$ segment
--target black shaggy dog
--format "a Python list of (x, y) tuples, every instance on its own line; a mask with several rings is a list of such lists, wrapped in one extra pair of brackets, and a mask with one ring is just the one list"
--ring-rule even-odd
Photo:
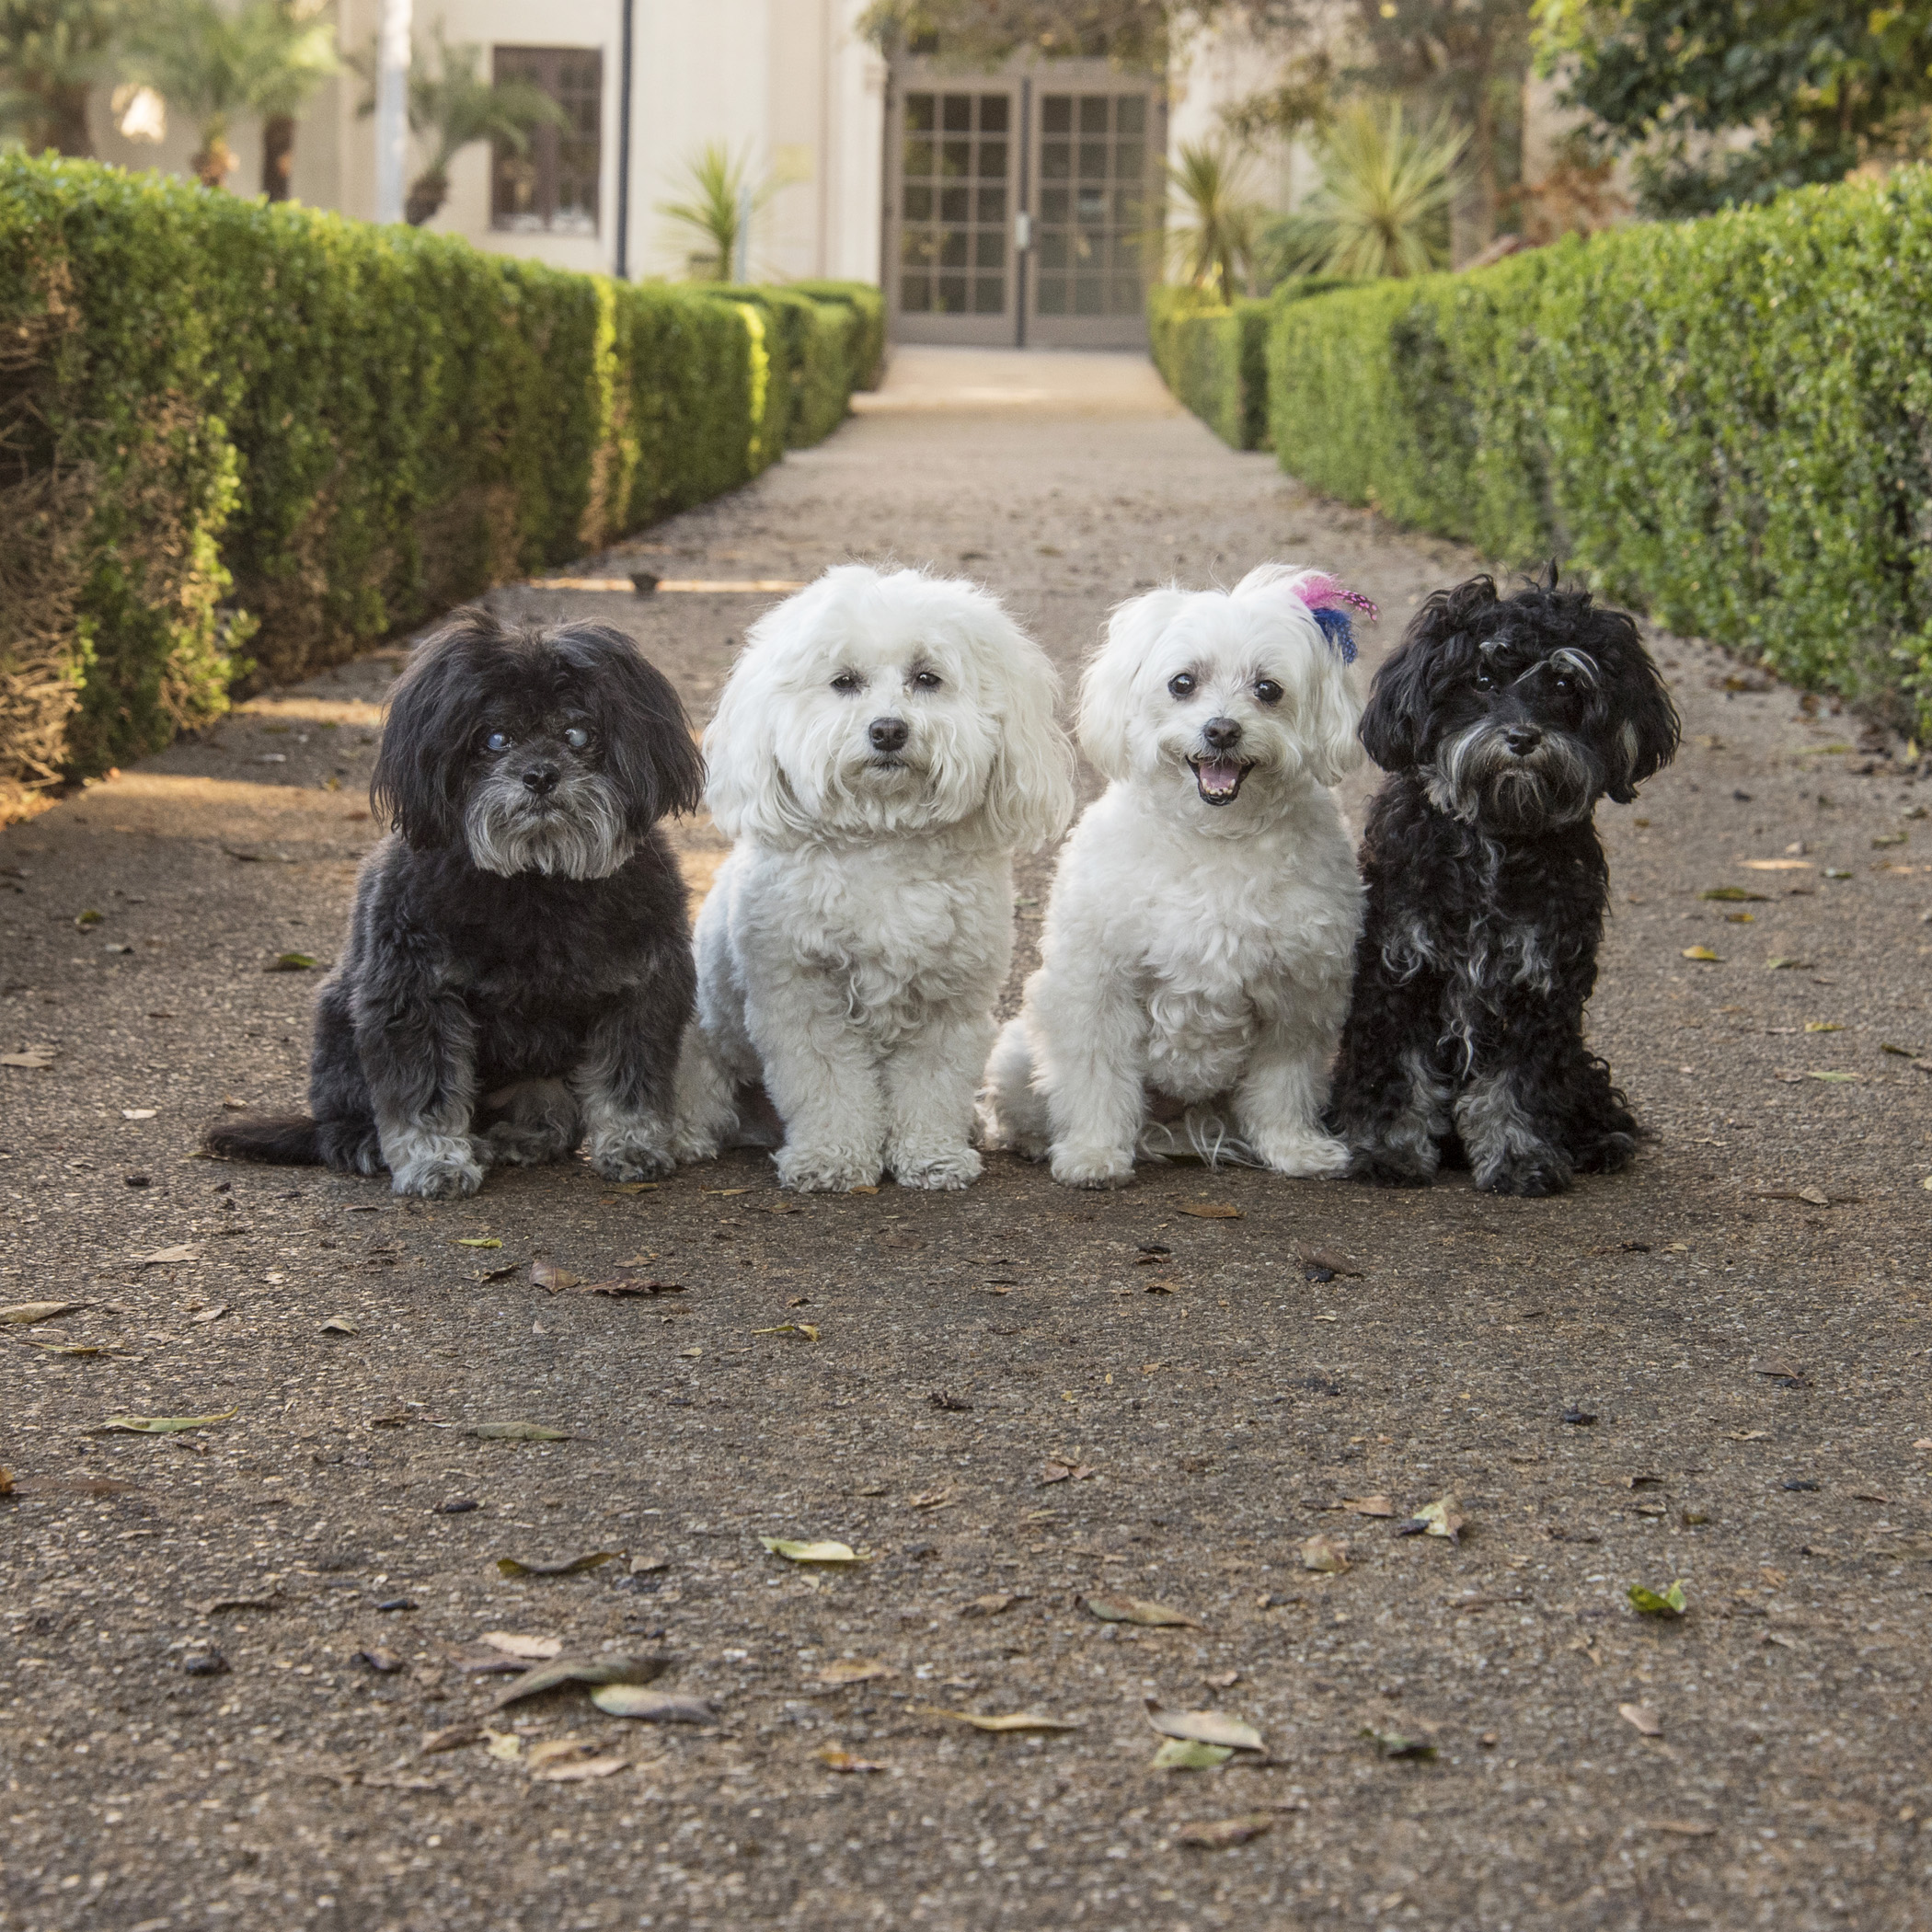
[(372, 806), (395, 827), (363, 864), (343, 956), (318, 991), (310, 1083), (312, 1115), (212, 1124), (203, 1143), (215, 1155), (391, 1175), (395, 1192), (432, 1197), (474, 1193), (490, 1164), (531, 1165), (568, 1156), (585, 1140), (596, 1173), (613, 1181), (650, 1178), (672, 1167), (669, 1119), (680, 1038), (693, 1007), (695, 978), (682, 878), (656, 822), (663, 813), (696, 810), (704, 775), (678, 696), (624, 634), (599, 625), (518, 630), (477, 608), (462, 612), (418, 650), (394, 695), (372, 786)]
[(1372, 803), (1363, 850), (1367, 911), (1330, 1106), (1332, 1129), (1352, 1148), (1354, 1176), (1382, 1185), (1427, 1186), (1443, 1159), (1467, 1163), (1480, 1190), (1543, 1196), (1567, 1189), (1575, 1171), (1615, 1170), (1632, 1157), (1638, 1127), (1603, 1063), (1581, 1041), (1581, 1012), (1593, 986), (1609, 876), (1592, 815), (1600, 796), (1623, 802), (1676, 751), (1678, 718), (1631, 617), (1558, 589), (1550, 578), (1503, 599), (1487, 576), (1430, 596), (1375, 680), (1360, 734), (1372, 757), (1391, 775)]

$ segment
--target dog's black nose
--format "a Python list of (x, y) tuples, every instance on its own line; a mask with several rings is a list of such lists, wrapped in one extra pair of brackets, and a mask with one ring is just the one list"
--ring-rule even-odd
[(1202, 729), (1202, 735), (1205, 743), (1213, 750), (1222, 752), (1232, 750), (1237, 745), (1242, 736), (1243, 729), (1238, 721), (1225, 716), (1209, 719)]
[(555, 765), (543, 764), (530, 765), (522, 773), (522, 781), (525, 788), (539, 797), (546, 796), (558, 786), (560, 775)]
[(870, 744), (880, 753), (894, 753), (903, 748), (909, 739), (909, 728), (903, 719), (894, 717), (881, 717), (872, 720), (868, 728)]
[(1511, 752), (1520, 757), (1535, 750), (1541, 742), (1543, 735), (1541, 729), (1534, 725), (1519, 724), (1505, 728), (1503, 734), (1505, 743)]

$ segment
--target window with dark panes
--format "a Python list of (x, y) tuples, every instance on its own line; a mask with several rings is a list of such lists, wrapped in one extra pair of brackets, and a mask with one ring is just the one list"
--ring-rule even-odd
[(492, 226), (498, 230), (592, 236), (598, 232), (601, 155), (603, 59), (601, 50), (497, 46), (493, 51), (493, 77), (498, 84), (519, 82), (535, 86), (558, 103), (566, 119), (530, 130), (527, 152), (520, 153), (504, 142), (495, 144), (492, 178)]
[(904, 314), (1001, 315), (1007, 303), (1008, 188), (1012, 161), (1009, 97), (1004, 93), (914, 91), (906, 96), (903, 132), (900, 278), (900, 307)]
[(1145, 95), (1050, 94), (1042, 96), (1041, 116), (1037, 308), (1041, 316), (1094, 316), (1135, 314), (1144, 300), (1143, 248), (1151, 218)]

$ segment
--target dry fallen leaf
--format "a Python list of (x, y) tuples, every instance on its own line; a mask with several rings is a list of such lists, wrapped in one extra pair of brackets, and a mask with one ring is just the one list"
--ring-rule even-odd
[(199, 1262), (203, 1259), (204, 1243), (185, 1243), (161, 1248), (133, 1259), (130, 1265), (136, 1268), (180, 1263)]
[(1189, 1823), (1179, 1826), (1175, 1835), (1178, 1843), (1202, 1848), (1220, 1849), (1244, 1844), (1270, 1830), (1273, 1822), (1266, 1813), (1251, 1813), (1223, 1820)]
[(1644, 1828), (1686, 1837), (1699, 1837), (1716, 1834), (1718, 1828), (1715, 1823), (1703, 1821), (1652, 1819), (1640, 1822)]
[(908, 1499), (905, 1506), (917, 1510), (934, 1510), (945, 1507), (959, 1500), (958, 1493), (949, 1488), (922, 1493)]
[(190, 1316), (190, 1322), (197, 1325), (206, 1325), (219, 1320), (229, 1312), (229, 1304), (220, 1303)]
[(1655, 1738), (1662, 1736), (1662, 1725), (1658, 1713), (1650, 1706), (1633, 1703), (1622, 1703), (1617, 1707), (1619, 1715), (1642, 1736)]
[(1301, 1562), (1305, 1570), (1322, 1574), (1340, 1574), (1349, 1569), (1345, 1543), (1316, 1534), (1304, 1540), (1301, 1546)]
[(849, 1546), (840, 1541), (801, 1541), (761, 1535), (760, 1541), (765, 1549), (796, 1563), (815, 1564), (845, 1564), (866, 1560)]
[(1147, 1719), (1154, 1731), (1166, 1737), (1240, 1750), (1260, 1752), (1265, 1748), (1259, 1733), (1244, 1721), (1215, 1711), (1202, 1710), (1175, 1712), (1164, 1710), (1156, 1699), (1144, 1699)]
[(101, 1426), (103, 1432), (139, 1432), (159, 1434), (180, 1432), (236, 1419), (240, 1412), (237, 1407), (227, 1411), (200, 1416), (148, 1418), (127, 1415), (109, 1416)]
[(1339, 1250), (1328, 1248), (1302, 1249), (1300, 1258), (1305, 1267), (1325, 1270), (1334, 1275), (1359, 1278), (1365, 1273), (1364, 1265), (1352, 1257)]
[[(359, 1327), (351, 1317), (337, 1315), (321, 1323), (319, 1332), (326, 1334), (337, 1334), (352, 1337), (360, 1333)], [(197, 1319), (213, 1318), (198, 1317)]]
[(607, 1756), (571, 1760), (532, 1769), (531, 1776), (534, 1780), (553, 1783), (583, 1782), (608, 1777), (627, 1767), (627, 1759)]
[(653, 1298), (661, 1295), (686, 1293), (684, 1284), (656, 1280), (639, 1280), (631, 1276), (581, 1284), (579, 1293), (619, 1298), (643, 1296)]
[(1083, 1596), (1076, 1599), (1089, 1615), (1104, 1622), (1126, 1623), (1151, 1627), (1169, 1627), (1203, 1628), (1199, 1620), (1184, 1612), (1154, 1601), (1128, 1597)]
[(1673, 1581), (1664, 1593), (1659, 1593), (1643, 1585), (1629, 1585), (1627, 1594), (1634, 1608), (1642, 1615), (1665, 1620), (1675, 1620), (1685, 1615), (1686, 1598), (1682, 1580)]
[(499, 1631), (484, 1632), (480, 1641), (510, 1657), (533, 1662), (549, 1661), (560, 1655), (563, 1649), (562, 1639), (551, 1636)]
[(1028, 1600), (1027, 1593), (996, 1592), (981, 1595), (960, 1608), (959, 1615), (962, 1617), (988, 1617), (999, 1616), (1018, 1603)]
[(660, 1692), (629, 1683), (611, 1683), (592, 1688), (590, 1700), (597, 1708), (609, 1715), (655, 1722), (707, 1724), (715, 1720), (716, 1707), (701, 1696)]
[(889, 1768), (885, 1764), (859, 1757), (835, 1745), (828, 1744), (818, 1749), (813, 1754), (832, 1771), (842, 1774), (882, 1773)]
[(547, 1289), (553, 1294), (578, 1286), (581, 1279), (555, 1262), (542, 1259), (533, 1262), (531, 1272), (533, 1284)]
[(476, 1249), (500, 1249), (504, 1243), (498, 1237), (454, 1237), (452, 1245)]
[(498, 1695), (492, 1708), (500, 1709), (510, 1704), (574, 1682), (592, 1685), (612, 1684), (642, 1685), (661, 1676), (669, 1664), (669, 1658), (612, 1653), (587, 1659), (559, 1658), (531, 1670)]
[(525, 1560), (507, 1556), (497, 1558), (497, 1568), (501, 1575), (512, 1578), (533, 1576), (560, 1576), (573, 1574), (594, 1569), (615, 1558), (624, 1552), (601, 1550), (588, 1553), (570, 1558), (555, 1560)]
[(528, 1443), (546, 1443), (573, 1440), (569, 1433), (523, 1420), (482, 1422), (472, 1426), (467, 1432), (474, 1438), (481, 1440)]
[(50, 1047), (29, 1047), (20, 1052), (0, 1054), (0, 1065), (30, 1070), (50, 1070), (54, 1063), (55, 1050)]
[(1394, 1516), (1395, 1511), (1391, 1500), (1386, 1496), (1377, 1495), (1359, 1498), (1343, 1498), (1340, 1505), (1342, 1510), (1368, 1517), (1389, 1518)]
[(1382, 1731), (1365, 1726), (1359, 1734), (1374, 1744), (1382, 1756), (1396, 1760), (1432, 1762), (1439, 1755), (1437, 1746), (1432, 1742), (1413, 1738), (1397, 1731)]
[(1042, 1463), (1035, 1476), (1036, 1486), (1044, 1486), (1070, 1480), (1086, 1480), (1097, 1474), (1093, 1466), (1053, 1456)]
[(523, 1739), (512, 1732), (508, 1733), (487, 1730), (482, 1733), (488, 1740), (488, 1754), (494, 1759), (505, 1762), (516, 1761), (522, 1756)]
[(486, 1733), (481, 1726), (473, 1722), (461, 1722), (427, 1734), (420, 1748), (421, 1754), (436, 1754), (482, 1741)]
[(1697, 962), (1722, 963), (1722, 958), (1709, 948), (1701, 944), (1683, 949), (1682, 955), (1685, 959)]
[(1178, 1212), (1198, 1218), (1212, 1219), (1234, 1219), (1244, 1218), (1243, 1211), (1232, 1203), (1221, 1202), (1183, 1203)]
[(1022, 1712), (996, 1715), (981, 1715), (960, 1710), (931, 1707), (914, 1707), (911, 1714), (955, 1719), (987, 1732), (1062, 1732), (1080, 1728), (1076, 1723), (1030, 1712)]
[(41, 1301), (0, 1306), (0, 1323), (28, 1325), (47, 1321), (91, 1305), (84, 1303)]
[(894, 1668), (878, 1660), (847, 1659), (835, 1661), (823, 1666), (817, 1673), (817, 1680), (821, 1685), (832, 1687), (844, 1687), (896, 1675)]

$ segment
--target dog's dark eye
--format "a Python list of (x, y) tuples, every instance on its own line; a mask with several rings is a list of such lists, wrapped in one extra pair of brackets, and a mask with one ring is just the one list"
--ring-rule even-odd
[(831, 682), (831, 688), (844, 695), (848, 695), (863, 689), (863, 681), (857, 673), (850, 672), (841, 672)]
[(1478, 670), (1475, 681), (1477, 689), (1487, 692), (1494, 689), (1494, 681), (1488, 668)]
[(590, 735), (586, 730), (579, 727), (572, 727), (566, 730), (563, 734), (564, 743), (573, 750), (581, 751), (586, 748), (589, 742)]
[(492, 753), (500, 753), (510, 748), (512, 741), (509, 733), (500, 730), (489, 732), (485, 741), (485, 749)]
[(1572, 687), (1571, 680), (1568, 677), (1559, 675), (1555, 680), (1554, 688), (1558, 693), (1567, 695), (1571, 691)]
[(937, 673), (929, 670), (923, 670), (915, 673), (912, 681), (915, 687), (922, 690), (935, 690), (940, 687), (942, 681)]
[(1196, 686), (1196, 679), (1191, 673), (1182, 673), (1177, 674), (1168, 681), (1167, 688), (1170, 694), (1178, 698), (1185, 697), (1192, 694)]
[(1270, 706), (1278, 703), (1282, 696), (1282, 687), (1272, 680), (1262, 679), (1257, 681), (1253, 688), (1255, 696), (1259, 703)]

